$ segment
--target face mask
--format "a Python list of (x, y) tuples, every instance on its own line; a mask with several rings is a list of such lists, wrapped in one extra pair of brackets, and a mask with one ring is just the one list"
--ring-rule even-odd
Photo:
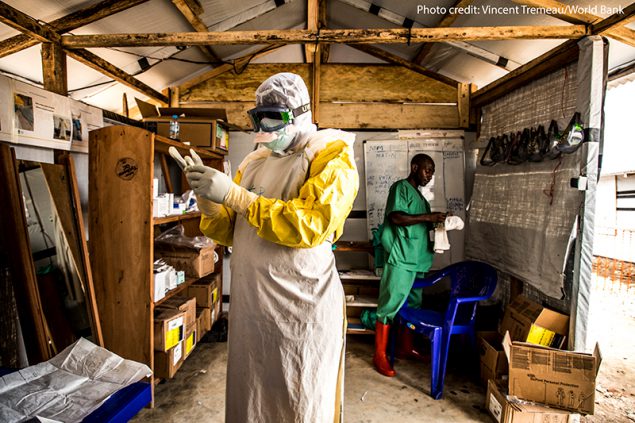
[(289, 126), (273, 132), (262, 133), (262, 132), (257, 133), (255, 141), (263, 144), (267, 148), (277, 153), (282, 153), (289, 147), (295, 138), (296, 132), (293, 125), (289, 125)]

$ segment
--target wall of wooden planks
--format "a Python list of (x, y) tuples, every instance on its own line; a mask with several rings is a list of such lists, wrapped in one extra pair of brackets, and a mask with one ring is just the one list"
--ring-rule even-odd
[[(320, 70), (320, 99), (319, 126), (348, 129), (380, 129), (457, 128), (467, 123), (459, 117), (459, 89), (402, 67), (385, 65), (321, 64)], [(181, 106), (198, 106), (221, 107), (226, 109), (229, 122), (248, 130), (250, 126), (246, 111), (254, 107), (254, 93), (263, 80), (279, 72), (292, 72), (302, 76), (311, 92), (311, 64), (251, 64), (239, 73), (227, 72), (180, 91), (179, 100)]]

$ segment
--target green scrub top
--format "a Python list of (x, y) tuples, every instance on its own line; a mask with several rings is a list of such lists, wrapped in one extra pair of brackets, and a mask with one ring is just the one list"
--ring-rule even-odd
[(384, 229), (381, 236), (382, 245), (387, 254), (386, 262), (396, 267), (417, 272), (427, 272), (432, 264), (434, 253), (432, 243), (429, 239), (429, 232), (432, 228), (432, 224), (427, 222), (406, 226), (398, 226), (391, 223), (387, 215), (396, 211), (412, 215), (430, 213), (430, 205), (420, 192), (405, 179), (395, 182), (390, 189), (385, 210)]

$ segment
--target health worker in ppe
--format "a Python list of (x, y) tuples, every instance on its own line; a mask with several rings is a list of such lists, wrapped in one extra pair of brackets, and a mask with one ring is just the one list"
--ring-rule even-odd
[(343, 392), (343, 373), (345, 330), (344, 293), (335, 265), (332, 243), (339, 238), (358, 191), (359, 179), (353, 152), (354, 135), (338, 130), (317, 130), (312, 120), (308, 90), (301, 77), (291, 73), (279, 73), (267, 79), (256, 89), (256, 107), (248, 112), (256, 132), (254, 142), (262, 146), (248, 155), (239, 166), (233, 182), (223, 173), (203, 165), (194, 152), (180, 161), (191, 187), (195, 192), (202, 215), (200, 226), (203, 233), (221, 244), (233, 247), (231, 262), (231, 293), (226, 401), (226, 421), (230, 423), (277, 422), (302, 422), (311, 423), (341, 421)]
[[(432, 179), (435, 169), (434, 161), (427, 154), (417, 154), (411, 159), (410, 172), (408, 178), (395, 182), (390, 188), (385, 210), (383, 229), (381, 233), (381, 244), (384, 250), (384, 268), (381, 279), (378, 301), (375, 341), (374, 365), (379, 373), (391, 377), (396, 374), (387, 359), (386, 350), (391, 322), (406, 300), (413, 306), (421, 306), (421, 290), (411, 290), (416, 276), (427, 272), (431, 267), (434, 253), (428, 232), (434, 229), (434, 224), (444, 222), (446, 217), (446, 213), (431, 212), (429, 204), (417, 187), (427, 185)], [(407, 330), (400, 334), (397, 355), (403, 358), (420, 358), (420, 354), (413, 347), (412, 332)]]

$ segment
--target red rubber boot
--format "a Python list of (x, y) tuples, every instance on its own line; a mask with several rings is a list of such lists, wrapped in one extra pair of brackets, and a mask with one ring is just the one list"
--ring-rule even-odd
[(373, 362), (377, 371), (383, 375), (390, 377), (394, 377), (397, 373), (391, 367), (386, 354), (390, 325), (384, 324), (377, 320), (375, 331), (375, 350)]
[(410, 330), (403, 327), (399, 327), (398, 332), (398, 344), (396, 352), (396, 357), (403, 359), (410, 359), (424, 361), (428, 360), (429, 356), (425, 356), (415, 349), (413, 343), (414, 333)]

